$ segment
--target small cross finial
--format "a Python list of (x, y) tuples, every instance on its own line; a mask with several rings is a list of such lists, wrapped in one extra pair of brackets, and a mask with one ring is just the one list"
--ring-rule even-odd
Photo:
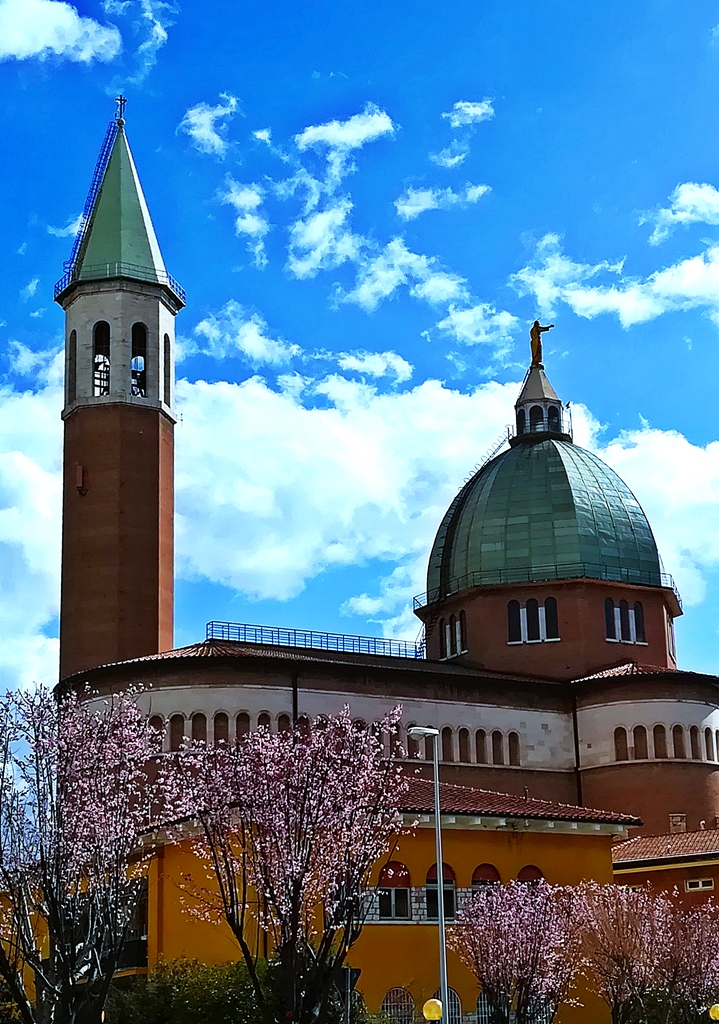
[(124, 112), (127, 101), (126, 97), (121, 94), (114, 99), (118, 106), (118, 109), (115, 114), (115, 118), (119, 125), (124, 125), (125, 122), (124, 117)]

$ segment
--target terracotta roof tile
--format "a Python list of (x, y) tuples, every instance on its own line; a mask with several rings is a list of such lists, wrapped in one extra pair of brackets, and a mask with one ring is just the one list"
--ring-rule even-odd
[(719, 677), (710, 674), (681, 670), (676, 670), (659, 666), (642, 666), (630, 661), (620, 665), (579, 678), (574, 682), (581, 682), (605, 678), (612, 678), (625, 676), (648, 675), (665, 675), (670, 674), (677, 677), (690, 676), (707, 679), (717, 680)]
[(445, 675), (469, 676), (515, 682), (533, 682), (557, 686), (557, 681), (552, 679), (489, 671), (462, 664), (450, 664), (426, 659), (336, 651), (319, 648), (292, 647), (276, 644), (256, 644), (237, 641), (211, 639), (159, 653), (102, 665), (77, 673), (63, 680), (63, 685), (97, 670), (122, 666), (130, 666), (177, 659), (212, 658), (268, 657), (284, 660), (317, 662), (405, 670), (440, 672)]
[(719, 829), (706, 829), (690, 832), (638, 836), (617, 844), (613, 847), (613, 860), (615, 864), (627, 864), (632, 862), (676, 859), (706, 855), (719, 855)]
[[(640, 819), (630, 815), (532, 798), (528, 798), (475, 788), (443, 783), (440, 787), (440, 801), (443, 813), (450, 814), (482, 815), (541, 820), (569, 821), (616, 824), (626, 827), (635, 827), (641, 824)], [(410, 781), (408, 794), (404, 802), (404, 810), (432, 814), (434, 807), (433, 782), (413, 776)]]

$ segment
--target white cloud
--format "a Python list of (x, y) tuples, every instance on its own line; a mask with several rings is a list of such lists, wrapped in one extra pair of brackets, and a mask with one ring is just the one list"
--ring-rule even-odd
[[(711, 245), (702, 253), (655, 272), (643, 279), (624, 275), (624, 261), (589, 264), (578, 263), (562, 254), (559, 236), (549, 233), (538, 243), (534, 259), (510, 279), (520, 294), (534, 294), (542, 316), (550, 316), (559, 302), (564, 302), (579, 316), (592, 318), (602, 313), (615, 313), (624, 327), (652, 320), (666, 312), (693, 309), (704, 309), (719, 323), (719, 245)], [(607, 274), (614, 275), (615, 283), (595, 284), (593, 280)]]
[[(178, 545), (180, 574), (189, 579), (200, 575), (258, 597), (286, 599), (300, 592), (306, 581), (326, 568), (378, 559), (386, 562), (390, 573), (398, 563), (410, 566), (412, 578), (419, 582), (433, 533), (466, 472), (496, 434), (496, 422), (506, 423), (518, 386), (490, 383), (471, 396), (452, 391), (431, 380), (411, 390), (381, 394), (372, 386), (334, 375), (309, 390), (325, 395), (323, 407), (303, 403), (307, 388), (277, 392), (257, 377), (238, 385), (179, 382), (178, 395), (184, 426), (178, 434)], [(216, 445), (216, 436), (243, 437), (243, 445)], [(405, 608), (409, 608), (412, 584), (408, 584)], [(410, 623), (415, 634), (419, 623)]]
[(686, 182), (676, 186), (670, 196), (670, 207), (643, 214), (639, 223), (654, 223), (655, 227), (649, 239), (650, 244), (657, 245), (672, 233), (677, 226), (686, 226), (693, 223), (719, 224), (719, 190), (707, 183)]
[(396, 128), (388, 114), (373, 103), (368, 103), (362, 113), (354, 115), (344, 121), (335, 120), (320, 125), (308, 127), (295, 136), (295, 142), (300, 152), (310, 148), (325, 148), (328, 164), (328, 184), (336, 184), (348, 173), (355, 169), (350, 159), (350, 154), (364, 145), (385, 135), (394, 135)]
[(501, 352), (507, 352), (511, 347), (519, 322), (517, 317), (505, 310), (497, 311), (493, 304), (481, 303), (470, 307), (459, 307), (452, 305), (447, 316), (436, 325), (438, 330), (453, 337), (458, 342), (469, 345), (482, 344), (492, 344)]
[(35, 295), (39, 284), (39, 278), (36, 277), (31, 279), (25, 287), (20, 290), (20, 297), (23, 302), (26, 302)]
[(57, 379), (48, 384), (47, 368), (56, 359), (56, 353), (48, 353), (45, 358), (37, 357), (46, 367), (39, 375), (41, 386), (37, 392), (17, 390), (8, 385), (0, 389), (0, 581), (0, 689), (29, 685), (36, 679), (52, 685), (57, 679), (57, 640), (49, 639), (43, 634), (58, 613), (61, 513), (61, 481), (60, 468), (62, 437), (59, 415), (61, 404), (61, 386)]
[(112, 84), (110, 92), (114, 92), (122, 85), (128, 84), (133, 85), (141, 84), (157, 62), (159, 50), (168, 42), (168, 30), (174, 23), (173, 17), (179, 9), (176, 4), (167, 0), (104, 0), (103, 5), (104, 12), (117, 16), (129, 16), (133, 18), (132, 26), (134, 34), (140, 37), (142, 41), (133, 55), (134, 72), (128, 77), (118, 77)]
[(719, 567), (719, 440), (704, 447), (695, 445), (678, 432), (657, 430), (645, 425), (642, 429), (627, 432), (609, 443), (596, 448), (597, 454), (617, 471), (638, 497), (649, 519), (667, 570), (673, 574), (686, 604), (691, 605), (701, 602), (706, 595), (706, 572)]
[(18, 377), (32, 377), (39, 385), (57, 388), (63, 384), (64, 365), (64, 358), (62, 346), (39, 350), (33, 350), (17, 340), (10, 340), (8, 344), (8, 353), (11, 372)]
[(383, 300), (389, 297), (401, 286), (407, 285), (413, 297), (425, 300), (431, 304), (442, 304), (463, 298), (466, 294), (466, 282), (458, 276), (439, 268), (438, 259), (411, 252), (402, 238), (395, 238), (387, 244), (379, 254), (365, 259), (359, 268), (354, 288), (342, 297), (342, 301), (356, 304), (368, 312), (375, 310)]
[(219, 95), (222, 102), (214, 106), (202, 102), (188, 109), (178, 127), (190, 137), (194, 146), (201, 152), (221, 157), (226, 154), (228, 144), (226, 139), (227, 123), (234, 115), (238, 106), (238, 99), (226, 92)]
[[(253, 597), (283, 599), (299, 594), (307, 581), (329, 567), (377, 562), (377, 582), (345, 602), (347, 612), (372, 617), (387, 635), (416, 636), (418, 623), (411, 613), (411, 595), (422, 589), (428, 551), (442, 516), (469, 471), (496, 436), (498, 426), (510, 421), (519, 383), (488, 383), (467, 395), (430, 380), (409, 390), (380, 392), (369, 384), (334, 375), (318, 383), (287, 376), (286, 387), (275, 390), (256, 376), (240, 384), (179, 381), (177, 392), (184, 423), (177, 435), (177, 548), (179, 577), (210, 579)], [(34, 678), (53, 683), (57, 670), (57, 642), (43, 635), (57, 613), (60, 542), (61, 393), (58, 351), (30, 356), (18, 346), (15, 367), (30, 371), (33, 358), (52, 368), (38, 392), (0, 387), (0, 670), (0, 686), (28, 685)], [(708, 573), (719, 568), (719, 440), (701, 448), (677, 433), (643, 427), (602, 445), (592, 415), (574, 405), (575, 439), (597, 451), (632, 487), (651, 520), (668, 571), (674, 574), (688, 606), (704, 599)], [(242, 438), (242, 444), (217, 445), (217, 437)], [(322, 408), (314, 400), (317, 392), (325, 397)]]
[(68, 218), (66, 225), (61, 228), (54, 227), (47, 224), (47, 232), (51, 235), (58, 238), (75, 237), (80, 229), (83, 222), (83, 214), (81, 213), (75, 217)]
[(297, 278), (313, 277), (321, 270), (332, 269), (349, 260), (353, 261), (358, 258), (363, 239), (353, 234), (346, 223), (352, 208), (351, 200), (344, 198), (330, 205), (325, 209), (298, 220), (290, 228), (288, 268)]
[(451, 111), (442, 113), (442, 118), (448, 119), (451, 127), (456, 128), (479, 123), (494, 117), (495, 113), (492, 102), (488, 97), (480, 102), (462, 101), (456, 102)]
[(337, 357), (338, 366), (346, 371), (353, 371), (372, 377), (394, 376), (398, 383), (407, 381), (411, 378), (413, 371), (412, 365), (397, 353), (389, 351), (381, 352), (364, 352), (342, 353)]
[(470, 151), (469, 145), (465, 141), (453, 140), (449, 146), (436, 153), (429, 153), (429, 159), (435, 164), (446, 169), (452, 169), (462, 164), (467, 157)]
[(270, 229), (269, 222), (259, 211), (264, 199), (264, 188), (254, 183), (248, 185), (238, 183), (229, 176), (226, 189), (220, 196), (222, 202), (233, 206), (237, 214), (235, 222), (235, 231), (238, 236), (243, 235), (249, 236), (247, 248), (252, 255), (254, 264), (261, 269), (267, 265), (267, 259), (264, 248), (263, 238)]
[(122, 45), (120, 33), (115, 27), (102, 25), (91, 18), (81, 17), (75, 7), (59, 0), (0, 0), (0, 60), (37, 58), (44, 61), (52, 55), (73, 61), (85, 63), (111, 60), (120, 52)]
[(242, 355), (253, 365), (269, 364), (279, 365), (287, 362), (301, 351), (299, 346), (288, 343), (279, 338), (270, 337), (268, 325), (262, 317), (255, 313), (248, 313), (237, 301), (231, 300), (216, 314), (210, 314), (194, 327), (194, 336), (205, 340), (194, 344), (185, 342), (182, 351), (183, 357), (199, 352), (217, 359), (223, 359), (233, 355)]
[(449, 209), (453, 207), (476, 203), (481, 197), (491, 190), (488, 185), (472, 185), (468, 183), (463, 191), (457, 192), (450, 188), (440, 189), (425, 188), (420, 190), (410, 186), (402, 196), (394, 202), (398, 215), (405, 221), (414, 219), (424, 212), (435, 209)]

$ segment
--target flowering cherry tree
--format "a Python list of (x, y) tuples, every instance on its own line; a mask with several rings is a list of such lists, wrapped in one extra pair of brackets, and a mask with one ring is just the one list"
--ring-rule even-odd
[[(365, 889), (373, 863), (388, 850), (401, 825), (400, 807), (405, 785), (399, 765), (385, 758), (380, 735), (394, 731), (401, 711), (397, 709), (372, 730), (353, 724), (347, 707), (340, 715), (317, 720), (312, 727), (298, 726), (286, 732), (272, 733), (262, 729), (247, 736), (236, 745), (189, 744), (177, 755), (176, 806), (199, 825), (190, 841), (211, 870), (215, 885), (202, 890), (193, 888), (207, 915), (224, 915), (237, 941), (252, 978), (259, 1009), (267, 1021), (300, 1024), (324, 1024), (332, 1015), (332, 995), (347, 953), (360, 934), (367, 908)], [(258, 923), (266, 935), (270, 961), (266, 971), (259, 970), (257, 933)]]
[(160, 790), (148, 777), (148, 765), (158, 746), (157, 736), (129, 693), (101, 701), (71, 694), (57, 699), (49, 689), (41, 688), (7, 694), (0, 702), (0, 939), (0, 971), (26, 1024), (74, 1024), (78, 1020), (99, 1022), (111, 980), (117, 968), (144, 881), (146, 859), (138, 845), (139, 834), (148, 827), (152, 804), (156, 808)]
[(612, 1016), (612, 1024), (629, 1024), (640, 1014), (650, 994), (664, 983), (671, 954), (672, 941), (680, 911), (665, 894), (656, 894), (649, 888), (631, 889), (625, 886), (588, 883), (583, 888), (585, 903), (584, 951), (596, 990), (608, 1005)]
[(581, 898), (576, 891), (566, 887), (551, 886), (545, 882), (525, 883), (515, 881), (505, 885), (493, 884), (484, 886), (457, 912), (456, 924), (449, 929), (449, 943), (476, 978), (486, 999), (493, 1024), (505, 1024), (510, 1018), (510, 1009), (515, 1011), (517, 1024), (553, 1020), (560, 1003), (567, 1000), (572, 980), (580, 966), (582, 923)]
[(621, 886), (589, 884), (583, 887), (586, 903), (584, 951), (597, 990), (611, 1009), (613, 1024), (625, 1024), (648, 1020), (663, 1024), (690, 1024), (719, 998), (719, 908), (710, 901), (689, 909), (680, 905), (667, 893), (654, 893), (649, 887), (633, 890)]

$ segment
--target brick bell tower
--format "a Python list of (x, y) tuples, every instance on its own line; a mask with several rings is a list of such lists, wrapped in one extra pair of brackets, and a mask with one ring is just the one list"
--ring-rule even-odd
[(171, 649), (173, 643), (174, 389), (174, 319), (185, 303), (183, 290), (167, 273), (127, 141), (123, 116), (125, 99), (120, 96), (118, 112), (108, 128), (67, 272), (55, 288), (55, 299), (66, 313), (62, 557), (60, 634), (60, 679), (96, 666)]

